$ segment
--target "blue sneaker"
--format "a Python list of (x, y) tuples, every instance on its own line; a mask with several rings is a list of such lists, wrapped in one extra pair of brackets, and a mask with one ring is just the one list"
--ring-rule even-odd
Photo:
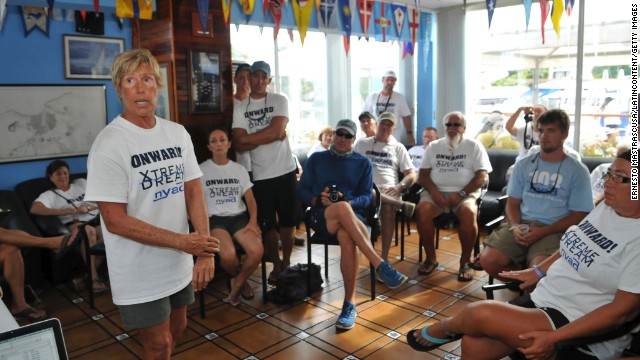
[(403, 274), (394, 269), (385, 261), (383, 261), (376, 270), (377, 278), (381, 280), (391, 289), (397, 288), (406, 282), (408, 278)]
[(344, 300), (342, 311), (335, 325), (339, 329), (347, 330), (353, 328), (357, 314), (356, 308), (354, 304), (346, 300)]

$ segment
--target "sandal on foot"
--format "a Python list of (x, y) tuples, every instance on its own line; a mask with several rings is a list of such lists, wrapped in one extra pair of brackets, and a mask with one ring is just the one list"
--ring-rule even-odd
[(16, 320), (27, 319), (32, 322), (35, 322), (43, 320), (48, 316), (44, 310), (40, 310), (34, 307), (29, 307), (15, 314), (12, 314), (13, 316)]
[[(438, 338), (428, 335), (427, 330), (435, 324), (431, 324), (426, 326), (421, 329), (416, 329), (412, 330), (406, 335), (408, 344), (415, 350), (418, 351), (425, 352), (433, 350), (443, 345), (460, 339), (462, 336), (461, 334), (457, 334), (446, 338)], [(419, 343), (417, 337), (414, 335), (416, 331), (420, 331), (421, 337), (430, 342), (432, 345), (423, 345)]]
[(228, 302), (231, 306), (236, 307), (241, 304), (241, 302), (238, 296), (234, 297), (229, 296), (228, 298)]
[(245, 282), (242, 287), (240, 291), (240, 295), (243, 299), (247, 300), (251, 300), (254, 299), (255, 295), (252, 288), (251, 287), (248, 283), (249, 282)]
[(272, 271), (269, 275), (267, 279), (267, 283), (270, 285), (276, 285), (276, 282), (279, 275), (279, 273)]
[(484, 270), (480, 261), (480, 255), (478, 255), (466, 265), (470, 268), (477, 271), (482, 271)]
[(55, 254), (55, 259), (60, 259), (66, 255), (70, 250), (79, 245), (84, 235), (84, 229), (80, 226), (78, 226), (69, 233), (64, 236), (61, 242), (59, 249)]
[(99, 294), (105, 292), (109, 290), (109, 286), (106, 284), (101, 280), (94, 280), (93, 283), (92, 287), (94, 295), (95, 294)]
[(434, 263), (427, 259), (420, 266), (418, 270), (418, 274), (421, 275), (428, 275), (432, 273), (439, 265), (437, 261)]
[(459, 282), (468, 282), (473, 280), (473, 276), (472, 269), (467, 263), (460, 267), (457, 279), (458, 279)]

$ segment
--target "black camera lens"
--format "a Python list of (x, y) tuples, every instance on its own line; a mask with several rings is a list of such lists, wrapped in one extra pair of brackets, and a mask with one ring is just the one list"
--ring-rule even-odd
[(524, 117), (525, 122), (529, 122), (533, 121), (534, 116), (533, 112), (529, 112), (531, 113), (526, 114)]
[(329, 196), (329, 200), (332, 202), (338, 202), (341, 200), (341, 196), (339, 191), (337, 185), (333, 185), (330, 187)]

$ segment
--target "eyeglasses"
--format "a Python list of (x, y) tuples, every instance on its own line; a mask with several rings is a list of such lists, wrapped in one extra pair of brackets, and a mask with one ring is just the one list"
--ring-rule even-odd
[(339, 137), (343, 137), (350, 140), (354, 138), (354, 136), (348, 133), (339, 131), (335, 131), (337, 132), (334, 132), (335, 136)]
[(607, 172), (602, 175), (602, 180), (605, 181), (609, 179), (615, 183), (629, 183), (631, 182), (631, 178), (626, 176), (618, 175)]
[(559, 166), (558, 167), (553, 185), (550, 189), (541, 189), (537, 187), (534, 184), (534, 178), (536, 178), (536, 174), (538, 170), (539, 160), (539, 152), (536, 156), (537, 158), (536, 167), (531, 178), (530, 183), (530, 189), (537, 193), (546, 194), (554, 192), (556, 189), (557, 181), (558, 183), (559, 174), (561, 167), (564, 161), (564, 157), (562, 160)]
[(461, 123), (446, 123), (445, 126), (448, 127), (457, 127), (455, 128), (460, 127), (464, 125)]

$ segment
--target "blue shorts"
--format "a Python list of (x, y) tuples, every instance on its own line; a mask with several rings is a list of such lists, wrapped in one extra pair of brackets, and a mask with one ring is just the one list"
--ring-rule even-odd
[[(324, 238), (329, 237), (335, 236), (335, 234), (330, 234), (327, 228), (326, 224), (325, 213), (326, 207), (320, 207), (316, 208), (312, 208), (309, 212), (309, 221), (311, 228), (315, 231), (317, 235)], [(358, 212), (355, 212), (356, 217), (364, 223), (365, 223), (365, 219), (364, 215)]]

